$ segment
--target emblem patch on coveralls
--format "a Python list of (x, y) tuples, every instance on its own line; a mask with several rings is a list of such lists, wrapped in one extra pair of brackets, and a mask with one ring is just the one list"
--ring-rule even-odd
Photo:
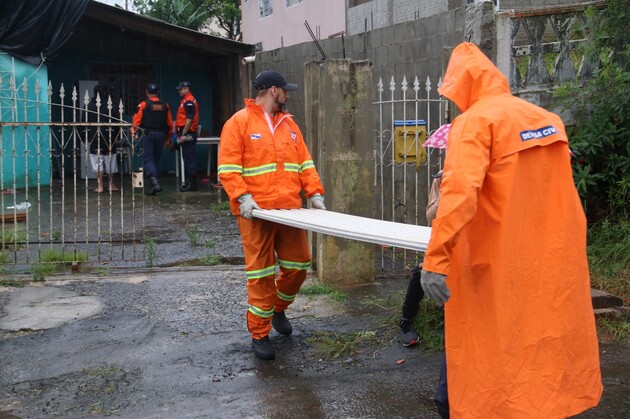
[(250, 134), (250, 139), (253, 140), (260, 140), (261, 138), (261, 134), (259, 133), (252, 133), (254, 134)]
[(533, 130), (528, 130), (520, 132), (520, 136), (522, 141), (526, 141), (534, 139), (539, 139), (547, 137), (557, 133), (557, 129), (553, 126), (548, 126)]
[(296, 132), (290, 131), (290, 135), (292, 140), (295, 142), (297, 141), (297, 136)]

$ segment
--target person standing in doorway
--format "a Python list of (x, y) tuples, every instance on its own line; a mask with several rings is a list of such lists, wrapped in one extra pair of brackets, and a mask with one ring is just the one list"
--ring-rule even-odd
[(182, 169), (186, 179), (180, 188), (181, 192), (195, 191), (198, 189), (197, 184), (196, 154), (195, 153), (199, 115), (198, 103), (190, 91), (191, 85), (189, 81), (181, 81), (176, 87), (181, 98), (180, 104), (177, 111), (175, 120), (177, 140), (184, 163)]
[(446, 359), (436, 401), (441, 417), (490, 418), (568, 418), (597, 405), (602, 394), (598, 343), (593, 312), (586, 248), (586, 219), (573, 180), (567, 136), (563, 122), (558, 116), (512, 95), (506, 78), (478, 47), (470, 43), (462, 43), (453, 50), (439, 93), (459, 106), (462, 113), (454, 120), (450, 131), (440, 193), (440, 202), (423, 262), (421, 283), (426, 295), (444, 306)]
[[(248, 298), (247, 325), (252, 337), (252, 346), (256, 357), (265, 360), (275, 359), (274, 348), (268, 336), (272, 326), (282, 335), (292, 334), (292, 327), (284, 312), (294, 300), (306, 276), (306, 272), (310, 265), (310, 255), (306, 231), (260, 219), (252, 218), (253, 209), (297, 209), (302, 207), (301, 191), (309, 199), (313, 208), (325, 210), (323, 198), (324, 190), (310, 154), (305, 144), (299, 128), (290, 114), (286, 113), (285, 107), (290, 91), (295, 91), (298, 86), (287, 82), (281, 74), (274, 71), (263, 71), (255, 78), (256, 99), (245, 99), (245, 108), (233, 115), (224, 125), (221, 135), (218, 173), (223, 187), (229, 196), (232, 214), (237, 216), (245, 256)], [(279, 273), (276, 277), (276, 261), (279, 266)]]
[(169, 141), (173, 130), (173, 123), (169, 105), (158, 97), (159, 91), (159, 87), (157, 83), (151, 82), (146, 85), (146, 99), (139, 103), (136, 114), (133, 117), (133, 125), (131, 129), (132, 138), (136, 140), (139, 127), (142, 135), (143, 158), (144, 166), (144, 174), (150, 179), (150, 185), (145, 195), (154, 195), (163, 190), (158, 180), (159, 174), (159, 167), (161, 154), (164, 143)]
[(112, 117), (105, 111), (107, 108), (107, 102), (110, 98), (109, 89), (106, 85), (98, 84), (93, 88), (93, 96), (88, 104), (87, 109), (86, 122), (97, 125), (89, 125), (87, 142), (89, 143), (90, 162), (97, 179), (97, 187), (93, 190), (98, 193), (105, 192), (103, 181), (105, 173), (108, 177), (108, 191), (119, 191), (114, 181), (114, 176), (118, 171), (116, 153), (115, 132), (113, 127), (105, 125), (113, 121)]

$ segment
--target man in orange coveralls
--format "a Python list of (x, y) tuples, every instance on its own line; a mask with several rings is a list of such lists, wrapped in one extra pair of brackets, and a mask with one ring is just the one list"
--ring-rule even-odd
[(586, 220), (573, 182), (567, 136), (561, 118), (511, 95), (506, 78), (474, 44), (464, 43), (454, 49), (439, 93), (457, 104), (462, 114), (452, 122), (441, 188), (441, 200), (424, 260), (421, 281), (425, 293), (439, 303), (445, 303), (445, 336), (448, 397), (435, 397), (441, 416), (459, 418), (563, 418), (575, 415), (598, 404), (602, 391), (597, 338), (590, 294), (589, 274), (586, 256)]
[[(252, 218), (252, 209), (297, 209), (302, 207), (301, 190), (310, 201), (313, 208), (325, 209), (323, 198), (324, 190), (299, 128), (290, 115), (284, 109), (290, 91), (297, 90), (297, 85), (287, 83), (282, 75), (274, 71), (263, 71), (255, 78), (256, 99), (245, 99), (245, 108), (237, 112), (225, 123), (221, 135), (218, 173), (223, 187), (229, 195), (232, 214), (237, 216), (245, 256), (248, 296), (247, 324), (252, 336), (252, 346), (257, 357), (266, 360), (275, 359), (274, 348), (268, 336), (272, 325), (282, 335), (292, 334), (292, 327), (285, 315), (285, 310), (294, 300), (306, 276), (310, 263), (310, 254), (305, 230)], [(280, 272), (275, 276), (276, 262), (275, 251)]]

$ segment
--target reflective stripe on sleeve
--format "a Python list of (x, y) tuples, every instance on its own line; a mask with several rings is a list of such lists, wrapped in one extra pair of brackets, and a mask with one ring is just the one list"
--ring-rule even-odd
[(299, 168), (299, 172), (302, 172), (308, 169), (315, 169), (315, 166), (313, 161), (311, 160), (307, 160), (302, 163)]
[(262, 278), (267, 276), (274, 275), (275, 275), (275, 265), (271, 265), (271, 266), (258, 270), (248, 271), (246, 271), (246, 276), (248, 280), (254, 280)]

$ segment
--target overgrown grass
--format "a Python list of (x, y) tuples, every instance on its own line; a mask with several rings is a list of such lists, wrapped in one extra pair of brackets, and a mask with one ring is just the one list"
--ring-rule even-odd
[(15, 250), (20, 248), (21, 244), (26, 241), (26, 233), (21, 225), (19, 229), (17, 229), (11, 225), (5, 225), (5, 227), (0, 230), (0, 250), (7, 249)]
[(606, 222), (591, 227), (588, 232), (588, 254), (592, 286), (620, 297), (627, 303), (630, 299), (630, 221), (624, 220), (616, 223)]
[(17, 288), (25, 286), (28, 282), (26, 281), (17, 280), (9, 279), (0, 279), (0, 286), (9, 287), (17, 287)]
[(327, 285), (321, 284), (310, 285), (304, 286), (300, 289), (299, 293), (303, 295), (328, 295), (331, 300), (338, 302), (343, 302), (347, 301), (347, 295)]
[(225, 201), (221, 202), (212, 203), (210, 207), (213, 212), (220, 212), (225, 211), (230, 209), (230, 205), (229, 201)]
[(87, 259), (87, 254), (82, 252), (75, 253), (73, 252), (61, 252), (54, 249), (48, 249), (43, 252), (39, 263), (33, 264), (32, 271), (34, 281), (43, 281), (46, 276), (65, 269), (74, 262), (85, 262)]
[(198, 245), (199, 232), (196, 226), (193, 226), (186, 229), (186, 232), (189, 238), (191, 247), (197, 247)]
[[(438, 306), (432, 301), (425, 297), (420, 303), (418, 315), (414, 318), (414, 326), (420, 337), (420, 344), (424, 349), (432, 351), (439, 351), (444, 350), (443, 338), (444, 322), (444, 317), (443, 308)], [(398, 340), (399, 332), (399, 323), (402, 315), (401, 310), (401, 303), (404, 298), (404, 291), (399, 291), (401, 292), (388, 295), (384, 298), (378, 299), (370, 299), (361, 301), (362, 306), (378, 308), (389, 312), (389, 317), (384, 321), (384, 325), (387, 331), (386, 338)]]
[(147, 236), (145, 238), (146, 259), (145, 262), (145, 266), (150, 268), (151, 267), (152, 267), (157, 256), (156, 246), (154, 241), (151, 237)]
[(372, 331), (357, 332), (345, 334), (333, 333), (330, 332), (316, 331), (314, 335), (306, 339), (307, 342), (315, 347), (316, 354), (322, 358), (327, 359), (334, 359), (343, 356), (349, 356), (358, 354), (363, 347), (373, 346), (378, 343), (376, 332)]
[(224, 262), (223, 258), (217, 255), (211, 255), (209, 254), (200, 259), (200, 262), (204, 265), (209, 266), (213, 266), (223, 264)]

